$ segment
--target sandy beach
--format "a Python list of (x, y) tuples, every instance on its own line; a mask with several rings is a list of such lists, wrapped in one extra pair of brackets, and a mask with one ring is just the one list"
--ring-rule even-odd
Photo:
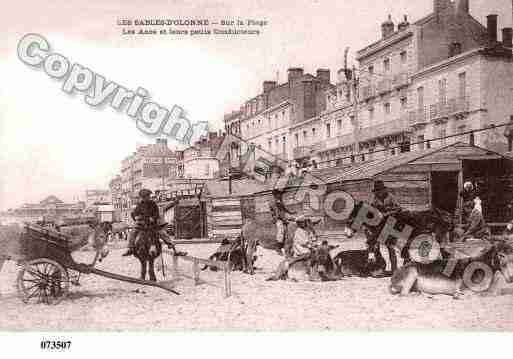
[[(17, 298), (15, 287), (16, 274), (19, 267), (13, 262), (6, 262), (0, 274), (0, 287), (2, 310), (0, 317), (0, 330), (257, 330), (407, 330), (411, 329), (430, 330), (513, 330), (513, 296), (504, 296), (491, 298), (468, 294), (460, 300), (455, 300), (448, 296), (422, 296), (402, 298), (390, 295), (387, 290), (389, 279), (348, 278), (335, 282), (302, 282), (296, 283), (288, 281), (270, 282), (264, 281), (282, 258), (270, 251), (260, 249), (257, 264), (258, 269), (254, 277), (237, 271), (232, 274), (232, 284), (233, 296), (224, 299), (222, 289), (223, 277), (221, 272), (202, 271), (201, 278), (215, 285), (204, 284), (194, 287), (192, 280), (184, 278), (177, 282), (176, 288), (182, 295), (177, 296), (160, 289), (120, 282), (92, 275), (82, 277), (80, 287), (72, 286), (69, 296), (56, 306), (49, 306), (42, 304), (26, 305)], [(113, 249), (107, 258), (98, 268), (135, 276), (139, 273), (139, 263), (133, 258), (120, 257), (123, 249)], [(179, 248), (199, 257), (206, 257), (215, 249), (216, 245), (189, 246)], [(192, 270), (186, 262), (180, 262), (180, 269), (190, 275)], [(170, 268), (167, 268), (166, 279), (170, 278)], [(170, 265), (170, 258), (166, 258), (166, 266)], [(156, 274), (162, 279), (162, 271)]]

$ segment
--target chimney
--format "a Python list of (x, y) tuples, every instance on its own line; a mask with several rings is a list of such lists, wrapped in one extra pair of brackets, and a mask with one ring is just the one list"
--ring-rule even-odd
[(451, 5), (450, 0), (434, 0), (433, 7), (434, 14), (437, 21), (440, 21), (441, 15), (443, 15)]
[(392, 23), (391, 15), (388, 15), (388, 20), (382, 23), (381, 28), (382, 26), (382, 38), (386, 38), (393, 34), (395, 29), (395, 26), (393, 22)]
[(457, 0), (456, 5), (456, 10), (457, 14), (469, 14), (469, 0)]
[(297, 79), (303, 76), (303, 68), (289, 68), (288, 71), (288, 81), (289, 83), (296, 79)]
[(498, 15), (494, 14), (491, 14), (487, 16), (487, 31), (489, 40), (492, 44), (496, 42), (497, 42), (497, 21)]
[(274, 81), (264, 81), (263, 84), (263, 92), (266, 93), (273, 89), (275, 86), (276, 88), (276, 82)]
[(511, 28), (503, 28), (502, 31), (502, 42), (504, 47), (511, 48), (513, 47), (513, 29)]
[(317, 69), (316, 74), (317, 79), (324, 83), (330, 83), (330, 70), (328, 69)]
[(404, 19), (403, 22), (399, 23), (398, 26), (398, 31), (402, 31), (408, 27), (409, 25), (409, 23), (407, 19), (407, 15), (404, 15)]

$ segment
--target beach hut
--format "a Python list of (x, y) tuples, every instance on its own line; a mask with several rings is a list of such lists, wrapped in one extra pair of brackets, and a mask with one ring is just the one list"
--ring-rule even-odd
[(403, 153), (398, 155), (362, 163), (345, 169), (337, 174), (323, 178), (328, 188), (328, 192), (339, 190), (347, 191), (357, 200), (371, 201), (373, 181), (382, 180), (403, 207), (409, 210), (418, 211), (436, 207), (456, 214), (460, 213), (462, 203), (459, 194), (465, 181), (471, 181), (477, 188), (477, 193), (483, 202), (483, 211), (486, 221), (492, 226), (502, 226), (513, 217), (513, 159), (509, 157), (469, 144), (459, 142), (448, 145), (421, 151)]
[(231, 186), (231, 193), (229, 181), (210, 181), (206, 183), (202, 197), (206, 204), (208, 237), (213, 239), (226, 238), (234, 238), (240, 233), (240, 229), (245, 219), (254, 218), (257, 214), (267, 210), (261, 206), (266, 192), (269, 192), (266, 184), (255, 180), (246, 178), (232, 181)]

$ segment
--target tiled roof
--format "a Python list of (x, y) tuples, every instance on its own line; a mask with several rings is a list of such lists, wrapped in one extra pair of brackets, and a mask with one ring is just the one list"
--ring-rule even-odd
[(167, 146), (168, 145), (160, 144), (150, 144), (152, 145), (145, 146), (143, 150), (144, 152), (144, 156), (149, 157), (174, 157), (174, 152), (170, 150)]
[(231, 197), (246, 196), (262, 192), (269, 190), (268, 186), (258, 181), (249, 179), (244, 179), (240, 180), (232, 180), (232, 192), (233, 193), (229, 194), (229, 180), (217, 180), (209, 181), (205, 183), (205, 195), (208, 197), (218, 198), (223, 197)]
[[(451, 144), (447, 146), (434, 148), (411, 152), (404, 153), (391, 157), (387, 157), (383, 158), (360, 163), (344, 169), (342, 173), (329, 177), (325, 178), (325, 183), (333, 183), (342, 181), (346, 181), (366, 179), (370, 179), (379, 174), (421, 158), (436, 152), (441, 151), (456, 144)], [(458, 142), (457, 145), (462, 143)]]

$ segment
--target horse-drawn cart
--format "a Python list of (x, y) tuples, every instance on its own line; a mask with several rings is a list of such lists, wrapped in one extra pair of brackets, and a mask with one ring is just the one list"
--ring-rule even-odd
[[(97, 226), (89, 236), (90, 243), (95, 251), (95, 255), (91, 264), (76, 263), (71, 254), (85, 243), (76, 243), (68, 236), (53, 230), (32, 224), (25, 224), (18, 239), (9, 238), (17, 243), (16, 247), (11, 247), (11, 253), (2, 254), (4, 258), (16, 260), (21, 267), (18, 273), (16, 283), (19, 296), (26, 303), (36, 303), (57, 304), (67, 296), (71, 284), (78, 285), (81, 274), (93, 274), (117, 280), (162, 288), (175, 294), (179, 294), (166, 283), (153, 282), (108, 272), (95, 268), (96, 263), (101, 260), (106, 242), (106, 235), (101, 226)], [(17, 248), (13, 252), (12, 248)]]

